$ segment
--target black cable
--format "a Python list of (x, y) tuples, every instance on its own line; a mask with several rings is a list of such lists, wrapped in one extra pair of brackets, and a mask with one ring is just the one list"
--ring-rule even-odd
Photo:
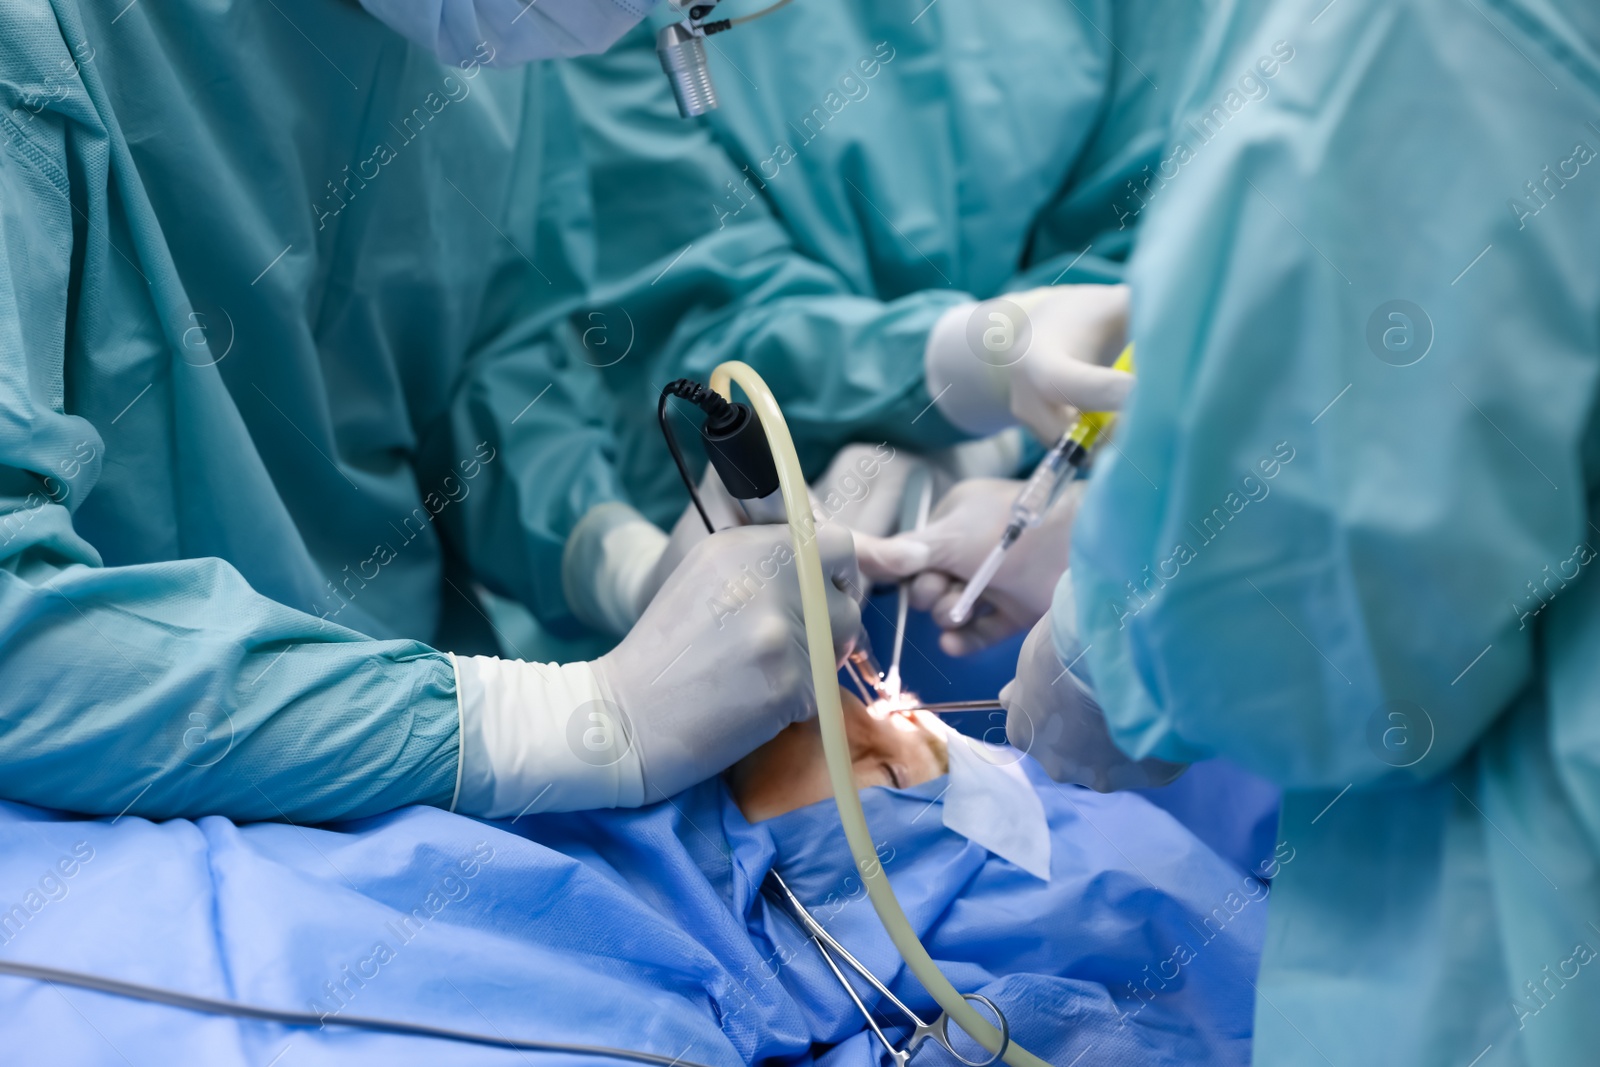
[[(708, 36), (728, 30), (735, 26), (753, 21), (766, 16), (788, 5), (793, 0), (778, 0), (767, 7), (744, 16), (707, 22), (695, 22), (694, 24)], [(691, 21), (710, 13), (711, 8), (704, 6), (694, 6), (689, 11)]]
[(707, 425), (714, 429), (733, 417), (733, 407), (725, 398), (703, 385), (690, 379), (676, 379), (663, 387), (658, 404), (658, 421), (675, 464), (686, 488), (709, 533), (715, 533), (716, 529), (705, 508), (694, 480), (688, 469), (671, 424), (668, 400), (675, 396), (695, 404), (707, 414)]
[(261, 1007), (234, 1001), (211, 998), (79, 972), (31, 964), (0, 960), (0, 974), (60, 984), (201, 1013), (253, 1019), (295, 1027), (319, 1027), (330, 1025), (403, 1036), (424, 1037), (522, 1051), (535, 1051), (611, 1057), (664, 1067), (707, 1067), (694, 1061), (652, 1053), (603, 1046), (511, 1038), (379, 1018), (315, 1013)]
[(670, 422), (670, 415), (667, 405), (672, 394), (663, 388), (658, 405), (658, 419), (672, 457), (685, 486), (709, 533), (716, 532), (698, 492), (697, 487), (687, 467)]

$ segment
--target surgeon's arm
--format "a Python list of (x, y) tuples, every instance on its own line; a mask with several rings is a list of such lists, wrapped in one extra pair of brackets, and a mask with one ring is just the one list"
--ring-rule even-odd
[[(1074, 533), (1074, 588), (1086, 662), (1116, 739), (1127, 754), (1186, 761), (1221, 752), (1292, 788), (1330, 788), (1441, 772), (1475, 744), (1533, 678), (1541, 641), (1583, 589), (1598, 543), (1587, 513), (1595, 475), (1594, 402), (1600, 380), (1595, 212), (1565, 191), (1548, 205), (1514, 199), (1528, 164), (1572, 143), (1588, 103), (1531, 109), (1482, 80), (1480, 71), (1517, 60), (1504, 40), (1478, 26), (1467, 35), (1484, 54), (1373, 55), (1357, 72), (1340, 60), (1368, 42), (1354, 18), (1340, 30), (1350, 38), (1299, 53), (1267, 30), (1195, 97), (1207, 107), (1242, 63), (1267, 55), (1277, 80), (1210, 144), (1181, 129), (1193, 155), (1148, 224), (1131, 273), (1139, 381), (1113, 451), (1103, 456)], [(1428, 142), (1382, 158), (1364, 147), (1385, 123), (1401, 85), (1431, 132)], [(1418, 174), (1452, 159), (1449, 182), (1419, 181)]]
[(65, 508), (8, 492), (4, 523), (28, 528), (26, 548), (11, 544), (0, 579), (0, 669), (8, 680), (0, 701), (0, 793), (7, 799), (86, 813), (160, 818), (223, 815), (236, 820), (286, 820), (300, 823), (359, 817), (419, 803), (448, 807), (454, 798), (459, 746), (454, 674), (449, 659), (417, 642), (377, 642), (285, 607), (254, 592), (232, 567), (216, 559), (121, 567), (95, 566), (92, 549), (74, 537)]
[(447, 414), (422, 439), (421, 466), (449, 475), (461, 456), (493, 459), (487, 462), (466, 461), (484, 480), (439, 517), (451, 542), (467, 558), (477, 579), (494, 592), (520, 602), (554, 633), (573, 634), (578, 623), (562, 585), (562, 564), (568, 538), (584, 517), (603, 504), (625, 512), (627, 495), (617, 471), (617, 447), (609, 422), (611, 403), (590, 368), (566, 354), (558, 327), (533, 341), (505, 338), (475, 353), (456, 386)]
[[(820, 257), (809, 256), (796, 238), (806, 224), (780, 217), (752, 187), (757, 164), (744, 167), (705, 133), (657, 136), (652, 111), (641, 106), (619, 114), (615, 107), (589, 124), (591, 131), (610, 132), (636, 156), (655, 152), (651, 173), (675, 175), (673, 210), (635, 219), (628, 232), (658, 233), (671, 215), (681, 231), (660, 248), (660, 260), (644, 279), (657, 290), (677, 280), (689, 310), (662, 347), (668, 367), (699, 377), (724, 358), (744, 358), (764, 374), (785, 403), (785, 414), (811, 470), (850, 440), (879, 440), (927, 451), (962, 436), (992, 433), (1018, 418), (1048, 440), (1060, 431), (996, 388), (1004, 376), (975, 355), (988, 314), (943, 276), (957, 268), (924, 258), (901, 269), (922, 274), (924, 288), (887, 302), (867, 296)], [(1035, 330), (1028, 357), (1009, 369), (1024, 388), (1062, 389), (1061, 376), (1041, 372), (1084, 309), (1070, 301), (1047, 308), (1018, 295), (1031, 289), (1119, 283), (1144, 212), (1165, 183), (1159, 177), (1182, 73), (1206, 15), (1206, 7), (1137, 0), (1096, 9), (1084, 34), (1097, 48), (1104, 39), (1106, 69), (1094, 75), (1103, 92), (1087, 135), (1054, 195), (1043, 196), (1025, 234), (985, 233), (981, 239), (997, 247), (1018, 239), (1017, 273), (997, 287), (1025, 308)], [(1095, 396), (1116, 386), (1113, 376), (1071, 375), (1065, 388)], [(854, 197), (833, 210), (868, 215), (866, 243), (877, 207)], [(589, 66), (617, 70), (632, 59), (623, 47)], [(1009, 102), (996, 107), (994, 121), (1027, 124), (1031, 117), (1006, 115)], [(1064, 75), (1060, 90), (1064, 96), (1086, 92)], [(685, 246), (689, 250), (657, 281), (655, 277)], [(698, 236), (680, 219), (709, 224)], [(781, 172), (772, 184), (805, 178)]]
[[(1176, 85), (1161, 94), (1151, 78), (1175, 81), (1198, 13), (1136, 12), (1096, 13), (1139, 64), (1118, 53), (1086, 14), (1081, 52), (1061, 42), (1075, 69), (1063, 73), (1061, 115), (1073, 134), (1048, 134), (1060, 158), (1036, 152), (1037, 172), (1015, 181), (1024, 203), (979, 205), (997, 225), (978, 235), (959, 230), (970, 210), (944, 201), (947, 196), (1001, 196), (1000, 189), (952, 192), (931, 183), (899, 191), (886, 216), (860, 188), (867, 178), (824, 174), (777, 116), (754, 107), (781, 140), (765, 160), (744, 159), (737, 138), (679, 117), (648, 40), (635, 34), (602, 57), (562, 65), (576, 107), (597, 204), (597, 320), (613, 320), (634, 339), (634, 355), (610, 377), (635, 382), (641, 358), (654, 368), (653, 387), (678, 374), (702, 379), (724, 358), (752, 363), (773, 386), (811, 476), (848, 441), (872, 439), (921, 450), (943, 447), (964, 436), (992, 432), (1008, 421), (1003, 387), (998, 404), (970, 394), (993, 392), (993, 371), (973, 354), (967, 328), (975, 300), (958, 285), (969, 273), (989, 278), (993, 269), (965, 269), (963, 251), (986, 263), (1016, 262), (1022, 268), (1004, 291), (1072, 283), (1118, 281), (1135, 226), (1115, 212), (1130, 180), (1157, 162)], [(1015, 102), (995, 102), (994, 121), (1023, 137), (1037, 116), (1008, 114)], [(875, 104), (884, 123), (919, 104), (893, 96)], [(789, 202), (779, 195), (787, 183), (818, 181), (816, 194)], [(945, 144), (925, 146), (937, 168)], [(993, 165), (1018, 171), (1024, 163), (1006, 158)], [(875, 157), (868, 150), (859, 167), (870, 175)], [(1053, 196), (1048, 189), (1058, 169), (1065, 180)], [(966, 99), (940, 102), (950, 108), (975, 106)], [(735, 129), (750, 122), (747, 114), (727, 120)], [(905, 294), (883, 301), (879, 289)]]
[[(827, 261), (798, 247), (792, 229), (803, 223), (779, 219), (756, 190), (755, 163), (746, 171), (706, 126), (679, 118), (649, 41), (631, 36), (606, 56), (561, 66), (577, 110), (596, 201), (597, 289), (591, 302), (635, 338), (631, 357), (608, 371), (612, 381), (635, 380), (645, 366), (654, 389), (674, 375), (704, 378), (723, 359), (738, 358), (755, 365), (780, 399), (809, 476), (815, 476), (837, 448), (852, 440), (875, 439), (924, 450), (947, 445), (965, 436), (941, 416), (923, 384), (922, 354), (930, 328), (943, 310), (971, 298), (956, 289), (928, 289), (888, 302), (867, 295)], [(934, 286), (943, 285), (935, 267), (920, 265)], [(804, 181), (798, 162), (780, 180)]]
[[(105, 449), (100, 436), (83, 420), (38, 408), (16, 385), (27, 381), (29, 366), (18, 360), (5, 369), (5, 431), (0, 434), (0, 675), (0, 797), (97, 815), (127, 813), (156, 818), (218, 814), (238, 820), (279, 819), (309, 823), (374, 814), (409, 804), (452, 804), (459, 746), (454, 674), (448, 658), (415, 641), (378, 642), (260, 596), (227, 562), (207, 558), (108, 568), (74, 529), (68, 502), (93, 491), (98, 457), (68, 483), (60, 465)], [(0, 249), (0, 294), (15, 295), (16, 215), (8, 215)], [(0, 342), (17, 353), (19, 316), (0, 315)], [(0, 166), (0, 186), (15, 177)]]
[[(888, 301), (858, 294), (834, 269), (798, 253), (785, 229), (761, 205), (749, 204), (744, 211), (755, 218), (701, 235), (648, 291), (632, 291), (619, 299), (643, 325), (660, 329), (658, 376), (687, 376), (704, 382), (724, 359), (741, 359), (755, 367), (780, 399), (808, 477), (814, 477), (839, 448), (856, 440), (875, 440), (927, 452), (969, 437), (945, 417), (925, 383), (924, 354), (930, 332), (944, 311), (969, 303), (972, 297), (953, 289), (927, 289)], [(675, 249), (653, 266), (658, 271), (667, 268)]]
[[(70, 401), (141, 350), (149, 350), (155, 378), (122, 424), (161, 410), (181, 390), (200, 390), (195, 408), (230, 402), (214, 367), (191, 367), (176, 358), (185, 321), (154, 306), (173, 291), (167, 263), (132, 265), (127, 217), (111, 208), (116, 178), (85, 117), (69, 136), (61, 113), (84, 103), (80, 95), (57, 111), (20, 107), (0, 92), (0, 373), (0, 755), (0, 798), (94, 814), (163, 817), (206, 815), (312, 822), (371, 814), (414, 803), (450, 805), (457, 777), (458, 727), (453, 673), (448, 658), (412, 641), (377, 642), (260, 596), (230, 565), (215, 559), (181, 559), (130, 566), (108, 566), (75, 526), (75, 517), (93, 505), (104, 464), (139, 460), (109, 450), (96, 424), (66, 411)], [(171, 523), (160, 511), (177, 507), (163, 470), (154, 476), (146, 515), (131, 507), (123, 522)], [(208, 487), (183, 485), (197, 508)], [(76, 144), (99, 145), (87, 158), (76, 155)]]

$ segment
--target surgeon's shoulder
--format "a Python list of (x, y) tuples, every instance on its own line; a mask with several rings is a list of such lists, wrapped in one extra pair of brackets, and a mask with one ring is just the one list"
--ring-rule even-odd
[(0, 10), (0, 145), (4, 146), (0, 163), (30, 167), (45, 176), (65, 196), (67, 192), (66, 156), (69, 130), (76, 124), (101, 133), (105, 127), (83, 83), (84, 68), (93, 63), (98, 51), (78, 27), (60, 22), (48, 4), (9, 4)]

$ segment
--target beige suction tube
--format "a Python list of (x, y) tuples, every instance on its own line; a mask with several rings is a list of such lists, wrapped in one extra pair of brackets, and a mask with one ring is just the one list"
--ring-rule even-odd
[[(740, 385), (761, 421), (774, 458), (793, 539), (809, 651), (825, 757), (845, 837), (871, 901), (893, 943), (911, 971), (942, 1009), (976, 1042), (992, 1053), (1001, 1046), (1002, 1034), (947, 981), (914, 932), (882, 869), (854, 782), (850, 750), (838, 690), (824, 574), (815, 539), (815, 521), (793, 441), (773, 394), (753, 368), (740, 361), (727, 361), (714, 368), (709, 387), (731, 401), (730, 381)], [(1002, 1058), (1011, 1067), (1049, 1067), (1048, 1063), (1011, 1041)]]

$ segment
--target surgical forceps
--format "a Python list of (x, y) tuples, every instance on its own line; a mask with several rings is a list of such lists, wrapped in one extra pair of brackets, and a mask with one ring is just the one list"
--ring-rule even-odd
[[(826, 964), (836, 977), (897, 1066), (905, 1067), (924, 1042), (931, 1039), (968, 1067), (987, 1067), (1000, 1061), (1010, 1045), (1009, 1023), (1000, 1008), (984, 995), (972, 993), (961, 994), (967, 1001), (982, 1005), (995, 1015), (1000, 1035), (999, 1049), (985, 1059), (968, 1059), (955, 1048), (949, 1036), (950, 1015), (942, 1011), (932, 1023), (926, 1022), (913, 1012), (814, 919), (774, 868), (768, 873), (767, 882), (777, 890), (769, 889), (767, 896), (792, 917), (818, 948)], [(868, 982), (875, 991), (890, 1002), (908, 1018), (915, 1029), (903, 1049), (895, 1048), (835, 958), (835, 953), (847, 965)]]
[[(890, 665), (887, 671), (882, 670), (868, 648), (864, 646), (851, 653), (843, 667), (847, 676), (860, 691), (864, 702), (884, 701), (896, 705), (903, 695), (900, 670), (910, 603), (910, 578), (898, 582), (898, 599)], [(903, 491), (896, 532), (903, 533), (921, 529), (926, 523), (932, 503), (933, 480), (926, 468), (917, 467), (913, 470)]]
[(975, 699), (933, 703), (924, 703), (913, 705), (911, 710), (917, 710), (937, 714), (986, 711), (998, 711), (1005, 710), (999, 699)]
[[(903, 533), (921, 530), (927, 522), (932, 505), (933, 479), (926, 467), (917, 467), (912, 472), (903, 491), (897, 532)], [(897, 697), (901, 691), (901, 663), (910, 602), (910, 578), (898, 582), (897, 601), (897, 612), (890, 667), (884, 678), (885, 687)]]

